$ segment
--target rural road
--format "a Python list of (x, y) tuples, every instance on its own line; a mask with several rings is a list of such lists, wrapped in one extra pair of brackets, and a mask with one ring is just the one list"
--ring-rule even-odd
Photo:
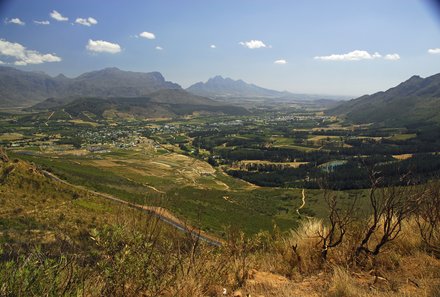
[(149, 206), (142, 205), (130, 202), (120, 199), (108, 194), (94, 191), (77, 185), (72, 184), (66, 181), (61, 179), (52, 173), (45, 170), (42, 170), (43, 174), (47, 177), (59, 182), (79, 189), (84, 190), (97, 196), (110, 200), (144, 211), (156, 217), (165, 223), (173, 227), (182, 232), (189, 233), (199, 239), (206, 242), (210, 245), (219, 247), (223, 245), (222, 241), (212, 236), (207, 234), (201, 230), (193, 227), (185, 223), (179, 219), (175, 217), (172, 213), (165, 209), (161, 207)]

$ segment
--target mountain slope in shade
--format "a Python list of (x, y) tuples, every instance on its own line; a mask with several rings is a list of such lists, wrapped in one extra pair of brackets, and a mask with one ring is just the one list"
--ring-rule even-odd
[(65, 91), (64, 96), (86, 96), (107, 97), (122, 96), (126, 97), (141, 96), (163, 89), (182, 89), (179, 85), (171, 82), (165, 81), (164, 77), (158, 72), (143, 73), (139, 72), (123, 71), (117, 68), (107, 68), (102, 70), (85, 73), (75, 78)]
[(75, 78), (68, 78), (61, 74), (55, 77), (52, 77), (43, 73), (22, 71), (11, 67), (0, 67), (0, 107), (21, 107), (30, 106), (51, 97), (59, 98), (70, 97), (99, 97), (103, 98), (120, 96), (123, 97), (130, 97), (143, 96), (156, 91), (164, 89), (182, 89), (179, 85), (165, 80), (159, 72), (143, 73), (137, 72), (125, 71), (115, 68), (107, 68), (102, 70), (85, 73)]
[(0, 66), (0, 107), (10, 107), (31, 105), (32, 104), (45, 99), (49, 97), (58, 96), (61, 90), (66, 87), (67, 83), (63, 78), (59, 77), (54, 78), (42, 73), (21, 71), (14, 68)]
[(286, 95), (286, 92), (281, 92), (273, 90), (267, 89), (251, 84), (247, 83), (242, 80), (235, 80), (228, 78), (224, 78), (221, 76), (217, 76), (210, 78), (206, 83), (199, 82), (187, 88), (186, 90), (196, 95), (212, 97), (216, 98), (227, 97), (263, 97), (267, 98), (274, 97), (281, 97)]
[(241, 107), (228, 105), (203, 97), (194, 95), (180, 89), (165, 89), (148, 94), (150, 95), (139, 97), (115, 97), (107, 98), (93, 97), (75, 98), (71, 97), (58, 99), (54, 98), (50, 98), (33, 106), (30, 110), (37, 111), (41, 110), (58, 111), (65, 111), (71, 116), (81, 118), (85, 113), (92, 114), (97, 118), (118, 117), (152, 118), (181, 116), (196, 113), (210, 113), (234, 115), (241, 115), (250, 113), (245, 109)]
[(399, 85), (384, 92), (379, 92), (372, 95), (367, 95), (345, 102), (334, 108), (328, 111), (328, 114), (345, 116), (348, 119), (356, 123), (385, 123), (389, 125), (401, 125), (421, 123), (440, 123), (440, 73), (423, 79), (418, 76), (414, 76)]

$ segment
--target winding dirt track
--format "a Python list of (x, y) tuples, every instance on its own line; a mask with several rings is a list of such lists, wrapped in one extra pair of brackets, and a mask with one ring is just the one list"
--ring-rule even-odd
[(299, 208), (298, 207), (296, 211), (298, 215), (302, 216), (302, 214), (300, 212), (301, 209), (304, 208), (304, 207), (306, 203), (305, 189), (303, 189), (302, 192), (302, 203)]
[(299, 208), (296, 209), (297, 214), (302, 217), (306, 217), (307, 219), (311, 219), (314, 218), (306, 215), (301, 214), (300, 211), (300, 210), (304, 208), (306, 204), (306, 200), (305, 189), (303, 189), (302, 192), (302, 203)]
[(208, 234), (197, 228), (191, 226), (181, 220), (177, 218), (169, 211), (161, 207), (151, 206), (142, 205), (130, 202), (120, 199), (108, 194), (94, 191), (77, 185), (72, 184), (66, 181), (61, 179), (55, 175), (50, 172), (43, 170), (43, 174), (47, 177), (52, 179), (58, 182), (65, 184), (78, 189), (84, 190), (94, 195), (110, 200), (144, 211), (156, 217), (165, 223), (183, 232), (191, 234), (197, 238), (204, 241), (210, 245), (219, 247), (223, 245), (223, 241), (213, 236)]

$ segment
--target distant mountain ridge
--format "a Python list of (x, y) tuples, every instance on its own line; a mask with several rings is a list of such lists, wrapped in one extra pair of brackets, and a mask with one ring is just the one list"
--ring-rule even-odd
[(69, 78), (61, 74), (55, 77), (52, 77), (44, 73), (23, 71), (10, 67), (0, 66), (0, 107), (21, 107), (30, 106), (52, 97), (56, 98), (73, 97), (131, 97), (144, 96), (153, 92), (164, 89), (182, 89), (179, 85), (165, 80), (163, 76), (158, 72), (143, 73), (139, 72), (124, 71), (117, 68), (106, 68), (102, 70), (94, 71), (85, 73), (75, 78)]
[(209, 79), (207, 82), (199, 82), (190, 86), (186, 90), (190, 92), (201, 96), (216, 97), (264, 97), (281, 97), (286, 95), (286, 92), (281, 92), (260, 87), (253, 84), (246, 83), (242, 80), (234, 80), (230, 78), (224, 78), (219, 75)]
[(236, 80), (218, 75), (209, 79), (205, 82), (199, 82), (192, 85), (186, 89), (189, 92), (198, 95), (220, 100), (235, 99), (277, 99), (277, 102), (302, 101), (302, 102), (312, 100), (323, 100), (323, 99), (331, 101), (336, 100), (349, 99), (348, 97), (344, 96), (323, 95), (307, 94), (297, 94), (285, 91), (280, 91), (264, 88), (244, 81), (240, 79)]
[(396, 86), (386, 91), (360, 97), (341, 104), (327, 112), (328, 114), (344, 116), (348, 119), (356, 123), (375, 123), (382, 122), (391, 125), (411, 124), (420, 123), (440, 123), (440, 73), (426, 78), (418, 76), (414, 76)]

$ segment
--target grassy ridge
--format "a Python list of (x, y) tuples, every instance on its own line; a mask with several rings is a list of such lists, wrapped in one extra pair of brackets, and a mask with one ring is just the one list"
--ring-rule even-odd
[[(275, 224), (284, 230), (296, 226), (299, 219), (294, 210), (300, 205), (300, 191), (296, 189), (255, 189), (243, 182), (217, 172), (212, 176), (201, 176), (195, 184), (189, 181), (175, 182), (180, 176), (155, 176), (135, 174), (128, 169), (143, 169), (148, 172), (149, 167), (136, 168), (139, 164), (117, 166), (113, 167), (99, 167), (92, 160), (82, 157), (70, 157), (61, 159), (42, 156), (11, 154), (12, 155), (32, 162), (50, 170), (62, 178), (74, 184), (81, 185), (94, 190), (104, 192), (133, 202), (166, 207), (182, 218), (189, 220), (193, 224), (201, 226), (204, 230), (221, 234), (227, 226), (236, 226), (251, 234), (257, 233), (261, 230), (271, 230)], [(118, 152), (110, 155), (112, 158), (119, 157), (126, 159), (128, 152)], [(151, 186), (157, 190), (162, 192), (154, 191)], [(132, 158), (136, 153), (131, 153)]]
[[(195, 182), (191, 179), (186, 180), (173, 169), (169, 175), (159, 176), (165, 170), (153, 163), (144, 163), (148, 161), (166, 160), (170, 164), (174, 164), (167, 159), (158, 159), (158, 155), (145, 156), (129, 150), (113, 152), (104, 156), (104, 160), (111, 161), (118, 164), (113, 167), (104, 162), (98, 164), (92, 159), (81, 157), (70, 157), (59, 159), (46, 156), (20, 155), (15, 156), (34, 162), (50, 170), (62, 178), (72, 183), (119, 197), (133, 202), (150, 205), (162, 206), (171, 210), (178, 216), (207, 231), (221, 235), (227, 226), (235, 226), (249, 234), (255, 234), (262, 230), (272, 230), (275, 224), (284, 230), (297, 226), (301, 218), (295, 211), (301, 204), (301, 189), (265, 188), (251, 186), (239, 180), (218, 172), (213, 175), (196, 177)], [(326, 212), (321, 190), (307, 190), (307, 203), (302, 212), (310, 216), (324, 217)], [(366, 198), (366, 192), (362, 190), (345, 191), (337, 193), (348, 206), (355, 195)], [(185, 166), (180, 163), (179, 167), (185, 177), (189, 175)], [(363, 208), (367, 199), (361, 199), (359, 208)], [(122, 160), (132, 160), (124, 164)], [(145, 172), (144, 176), (138, 172)]]

